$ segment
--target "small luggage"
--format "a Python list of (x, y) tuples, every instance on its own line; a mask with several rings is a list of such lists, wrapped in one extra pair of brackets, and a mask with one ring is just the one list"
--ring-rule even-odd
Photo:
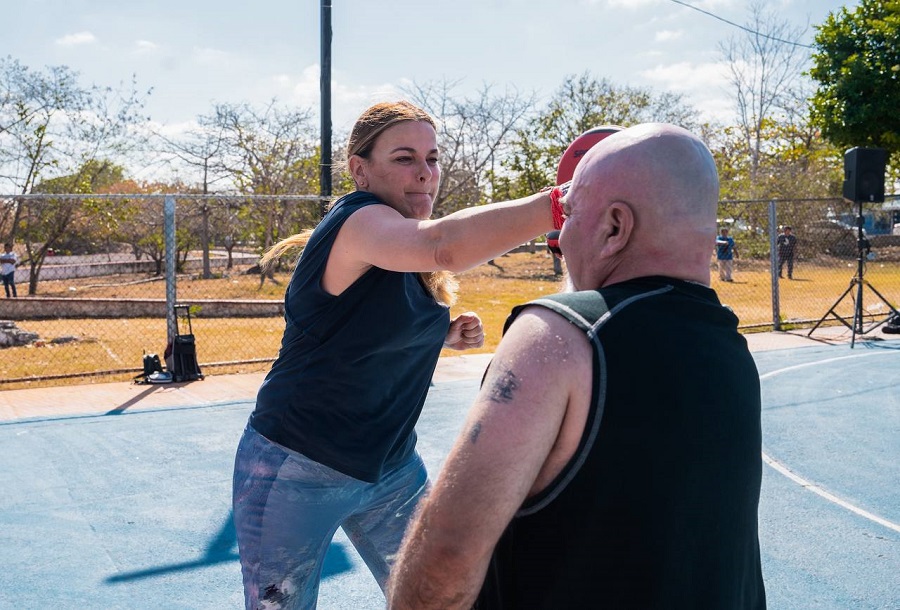
[[(175, 305), (176, 333), (172, 347), (171, 356), (172, 362), (170, 368), (175, 382), (200, 380), (204, 378), (199, 366), (196, 353), (195, 337), (192, 332), (192, 328), (189, 305)], [(179, 322), (179, 313), (181, 312), (186, 323), (187, 334), (182, 334)]]

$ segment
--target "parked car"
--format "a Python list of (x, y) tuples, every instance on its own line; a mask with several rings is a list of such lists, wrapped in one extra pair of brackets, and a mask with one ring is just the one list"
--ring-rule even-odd
[[(802, 233), (797, 234), (804, 248), (813, 252), (829, 254), (842, 257), (855, 257), (858, 253), (858, 231), (856, 227), (836, 219), (823, 219), (808, 222), (800, 228)], [(863, 228), (863, 240), (868, 238)]]

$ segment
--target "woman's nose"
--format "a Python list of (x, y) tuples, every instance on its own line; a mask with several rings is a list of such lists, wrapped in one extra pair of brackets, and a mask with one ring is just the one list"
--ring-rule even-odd
[(427, 162), (422, 162), (424, 163), (419, 164), (418, 178), (421, 182), (425, 182), (432, 177), (432, 170)]

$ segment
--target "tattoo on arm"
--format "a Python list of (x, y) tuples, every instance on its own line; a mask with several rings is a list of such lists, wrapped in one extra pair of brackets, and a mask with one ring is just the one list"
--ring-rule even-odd
[(489, 398), (492, 402), (499, 403), (509, 403), (513, 398), (513, 392), (519, 388), (519, 383), (514, 373), (510, 370), (507, 370), (495, 378), (490, 389)]
[[(487, 394), (488, 399), (492, 402), (497, 403), (509, 403), (513, 398), (513, 392), (519, 388), (519, 382), (514, 373), (510, 370), (506, 370), (491, 381)], [(471, 428), (468, 434), (470, 443), (475, 444), (479, 438), (482, 428), (482, 422), (478, 421)]]

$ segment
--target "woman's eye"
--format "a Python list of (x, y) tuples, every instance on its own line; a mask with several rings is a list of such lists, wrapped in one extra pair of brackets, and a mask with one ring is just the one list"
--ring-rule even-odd
[(429, 165), (435, 166), (439, 164), (439, 159), (437, 158), (429, 158), (427, 161)]

